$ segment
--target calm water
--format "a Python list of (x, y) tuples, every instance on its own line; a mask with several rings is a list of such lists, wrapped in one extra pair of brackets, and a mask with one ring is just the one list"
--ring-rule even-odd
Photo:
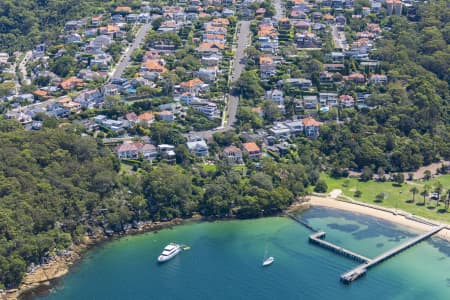
[[(243, 221), (230, 221), (192, 224), (138, 236), (129, 237), (108, 243), (92, 252), (47, 295), (38, 298), (48, 300), (97, 299), (295, 299), (450, 299), (450, 243), (434, 238), (410, 249), (390, 260), (372, 269), (361, 279), (348, 286), (340, 284), (339, 275), (357, 265), (355, 262), (308, 243), (309, 230), (287, 218), (280, 217)], [(372, 257), (417, 234), (387, 222), (365, 216), (352, 214), (343, 211), (320, 208), (314, 208), (302, 214), (302, 218), (315, 227), (326, 231), (328, 240), (349, 248), (366, 256)], [(166, 264), (158, 265), (155, 260), (164, 246), (171, 241), (191, 245), (191, 250), (183, 252)], [(265, 269), (260, 266), (267, 249), (268, 254), (276, 258), (275, 264)]]

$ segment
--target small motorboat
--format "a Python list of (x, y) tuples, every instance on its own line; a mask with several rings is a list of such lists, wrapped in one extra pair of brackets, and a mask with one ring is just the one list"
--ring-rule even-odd
[(269, 257), (263, 261), (262, 266), (265, 267), (271, 265), (274, 261), (275, 260), (274, 257)]

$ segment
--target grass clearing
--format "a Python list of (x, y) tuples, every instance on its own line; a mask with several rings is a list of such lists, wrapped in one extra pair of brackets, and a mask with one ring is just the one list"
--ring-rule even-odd
[[(420, 216), (431, 219), (440, 220), (450, 224), (450, 209), (447, 211), (444, 210), (445, 205), (442, 201), (436, 208), (436, 201), (426, 198), (426, 204), (423, 205), (424, 200), (420, 193), (425, 184), (429, 184), (433, 188), (437, 181), (441, 182), (445, 193), (450, 187), (450, 175), (446, 175), (440, 176), (428, 181), (416, 181), (407, 184), (405, 183), (400, 186), (396, 186), (391, 182), (378, 182), (374, 181), (362, 182), (355, 178), (345, 178), (335, 179), (326, 174), (322, 174), (321, 179), (325, 180), (328, 186), (328, 192), (334, 189), (341, 189), (344, 195), (359, 201), (391, 208), (397, 208), (411, 213)], [(414, 185), (418, 187), (419, 191), (415, 196), (415, 201), (411, 202), (413, 197), (410, 191)], [(381, 202), (376, 202), (376, 195), (383, 192), (385, 196)], [(355, 197), (355, 193), (358, 189), (361, 193), (361, 197)]]

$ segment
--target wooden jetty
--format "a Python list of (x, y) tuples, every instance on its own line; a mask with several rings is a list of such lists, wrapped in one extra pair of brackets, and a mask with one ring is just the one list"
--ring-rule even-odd
[(312, 243), (319, 245), (323, 247), (346, 257), (348, 257), (358, 262), (365, 263), (369, 263), (370, 259), (361, 255), (339, 246), (333, 244), (322, 239), (324, 237), (326, 233), (322, 231), (318, 232), (309, 236), (309, 241)]
[(290, 213), (286, 214), (292, 219), (298, 223), (304, 226), (312, 231), (316, 232), (319, 230), (317, 230), (310, 225), (306, 222), (300, 219), (294, 215)]
[(357, 267), (341, 275), (341, 281), (345, 283), (350, 283), (365, 274), (368, 269), (390, 258), (411, 247), (415, 245), (437, 233), (447, 226), (442, 225), (432, 229), (432, 230), (424, 234), (410, 240), (372, 259), (365, 263), (364, 263)]
[[(372, 259), (366, 257), (334, 244), (323, 240), (326, 234), (324, 231), (319, 231), (304, 221), (291, 214), (286, 214), (292, 219), (298, 223), (306, 227), (315, 233), (309, 236), (309, 242), (321, 246), (334, 252), (362, 263), (362, 264), (351, 270), (341, 275), (340, 278), (343, 283), (350, 283), (362, 276), (367, 272), (367, 270), (417, 244), (446, 228), (450, 230), (450, 226), (434, 224), (428, 221), (426, 223), (436, 225), (433, 229), (426, 233), (407, 241), (396, 247)], [(415, 220), (425, 223), (421, 218), (420, 220)]]

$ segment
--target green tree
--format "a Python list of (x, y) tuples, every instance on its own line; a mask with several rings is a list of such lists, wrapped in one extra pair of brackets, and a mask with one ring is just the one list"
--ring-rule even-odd
[(426, 197), (428, 197), (430, 189), (430, 187), (427, 183), (423, 188), (423, 189), (420, 194), (422, 197), (423, 195), (423, 205), (427, 204), (426, 203)]
[(318, 180), (314, 189), (315, 192), (320, 193), (326, 193), (328, 189), (328, 187), (325, 181), (320, 179), (321, 180)]
[(264, 95), (264, 90), (260, 84), (260, 80), (256, 69), (251, 71), (243, 71), (239, 79), (236, 83), (236, 86), (240, 93), (243, 97), (249, 99), (256, 98), (260, 97)]
[(415, 200), (415, 196), (418, 192), (419, 194), (419, 189), (415, 186), (413, 186), (410, 190), (410, 191), (412, 194), (412, 201), (414, 204)]
[(383, 201), (385, 197), (385, 195), (382, 191), (381, 193), (378, 193), (375, 198), (375, 202), (378, 202), (379, 203)]

